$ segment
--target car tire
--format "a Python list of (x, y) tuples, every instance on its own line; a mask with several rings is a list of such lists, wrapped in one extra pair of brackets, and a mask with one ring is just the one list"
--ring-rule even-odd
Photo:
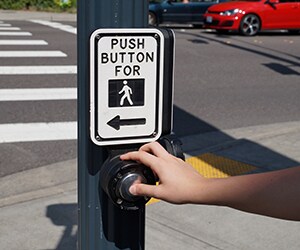
[(193, 28), (198, 29), (202, 29), (203, 28), (203, 24), (193, 24)]
[(253, 14), (246, 14), (242, 19), (240, 23), (239, 31), (242, 35), (247, 36), (254, 36), (259, 32), (261, 27), (261, 23), (260, 19), (257, 15)]
[(220, 29), (216, 29), (216, 33), (220, 35), (225, 35), (229, 33), (229, 30)]
[(158, 25), (158, 21), (156, 16), (153, 12), (149, 12), (148, 15), (148, 22), (149, 26), (156, 26)]
[(295, 35), (299, 34), (300, 30), (288, 30), (289, 35), (290, 34)]

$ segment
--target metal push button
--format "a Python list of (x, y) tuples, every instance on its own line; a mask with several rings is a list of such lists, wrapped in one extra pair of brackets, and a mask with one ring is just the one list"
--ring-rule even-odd
[(134, 210), (138, 209), (146, 204), (151, 197), (137, 196), (132, 195), (129, 191), (130, 186), (136, 181), (142, 183), (153, 185), (155, 185), (155, 177), (151, 169), (141, 164), (134, 161), (121, 161), (119, 155), (112, 158), (110, 158), (105, 162), (100, 171), (100, 184), (102, 188), (106, 193), (113, 203), (117, 206), (122, 209), (129, 210)]
[(129, 202), (134, 202), (136, 201), (141, 197), (132, 195), (129, 191), (129, 189), (135, 182), (142, 183), (147, 183), (147, 181), (144, 176), (138, 173), (134, 172), (135, 173), (129, 173), (124, 176), (123, 177), (118, 183), (117, 186), (117, 191), (121, 197), (123, 199)]

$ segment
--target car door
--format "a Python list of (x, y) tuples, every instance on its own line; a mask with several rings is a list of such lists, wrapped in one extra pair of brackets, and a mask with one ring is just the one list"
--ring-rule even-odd
[(189, 9), (189, 3), (185, 3), (184, 1), (180, 0), (169, 0), (164, 2), (162, 6), (162, 12), (163, 22), (175, 22), (182, 23), (189, 22), (191, 21), (191, 17)]
[(279, 1), (270, 5), (268, 9), (268, 13), (265, 19), (265, 26), (266, 28), (281, 29), (300, 28), (300, 10), (299, 1), (297, 0), (279, 0)]
[(203, 15), (210, 6), (217, 3), (217, 0), (190, 0), (189, 5), (190, 10), (189, 10), (192, 17), (192, 22), (197, 23), (202, 23), (203, 21)]
[(278, 27), (288, 28), (292, 28), (296, 27), (296, 23), (298, 22), (299, 23), (300, 16), (299, 7), (299, 2), (296, 1), (298, 0), (279, 0), (279, 2), (276, 6), (278, 14)]

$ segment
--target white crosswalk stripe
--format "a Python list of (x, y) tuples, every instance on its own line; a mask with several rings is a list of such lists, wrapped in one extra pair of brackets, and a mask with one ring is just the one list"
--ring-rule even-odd
[(0, 89), (0, 102), (7, 101), (28, 101), (49, 100), (73, 100), (77, 98), (77, 88), (28, 88), (26, 89)]
[(24, 142), (33, 141), (41, 141), (64, 140), (73, 140), (77, 138), (77, 122), (57, 122), (53, 123), (31, 123), (9, 124), (0, 124), (0, 143)]
[(65, 25), (60, 23), (47, 21), (43, 20), (31, 20), (31, 22), (32, 22), (48, 26), (50, 27), (59, 29), (70, 33), (77, 34), (77, 29), (69, 25)]
[(0, 66), (0, 75), (30, 75), (51, 74), (76, 74), (77, 72), (77, 67), (76, 65), (72, 65), (52, 66), (45, 66), (38, 65), (34, 66)]
[(42, 40), (9, 40), (1, 39), (0, 41), (0, 45), (48, 45), (48, 43), (46, 41)]
[(66, 57), (68, 56), (64, 53), (60, 51), (0, 51), (0, 58), (3, 57)]
[(28, 32), (18, 32), (4, 31), (0, 31), (0, 36), (32, 36), (32, 33)]
[[(17, 123), (6, 123), (0, 124), (0, 143), (30, 142), (41, 141), (74, 140), (77, 138), (77, 121), (69, 121), (67, 122), (39, 122)], [(6, 39), (9, 37), (32, 36), (32, 32), (23, 31), (18, 27), (14, 27), (10, 24), (2, 21), (0, 23), (0, 45), (15, 45), (16, 50), (1, 50), (0, 46), (0, 58), (41, 58), (45, 57), (60, 58), (64, 58), (68, 56), (66, 53), (58, 50), (21, 50), (16, 46), (41, 45), (48, 45), (48, 42), (43, 40), (11, 39)], [(69, 88), (30, 88), (0, 89), (0, 102), (15, 102), (38, 101), (77, 100), (77, 88)], [(0, 67), (0, 76), (29, 75), (46, 75), (51, 74), (55, 75), (68, 74), (77, 74), (77, 65), (2, 65)], [(76, 34), (76, 28), (70, 26), (52, 22), (46, 22), (34, 21), (38, 23)], [(1, 37), (6, 38), (1, 40)]]
[(9, 31), (14, 30), (12, 31), (20, 30), (20, 28), (18, 27), (1, 27), (0, 25), (0, 31), (6, 30), (4, 31)]

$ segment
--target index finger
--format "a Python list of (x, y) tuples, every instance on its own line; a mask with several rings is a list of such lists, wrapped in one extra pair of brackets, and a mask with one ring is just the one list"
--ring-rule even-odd
[(170, 155), (162, 145), (157, 142), (152, 142), (144, 145), (140, 148), (141, 151), (145, 151), (153, 154), (158, 157), (165, 158), (170, 156)]
[(141, 151), (135, 151), (124, 154), (120, 156), (120, 159), (123, 160), (130, 160), (137, 161), (151, 168), (154, 172), (158, 174), (159, 170), (159, 166), (158, 168), (159, 162), (159, 158), (145, 151), (139, 150)]

